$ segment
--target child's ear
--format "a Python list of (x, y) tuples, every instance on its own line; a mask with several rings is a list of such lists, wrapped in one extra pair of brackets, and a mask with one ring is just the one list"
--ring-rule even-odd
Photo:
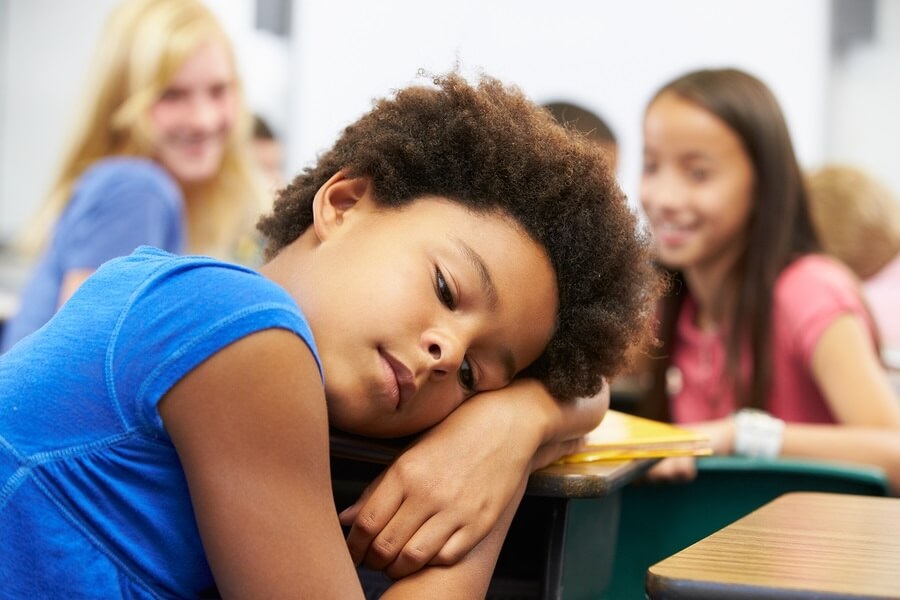
[(359, 209), (361, 204), (368, 206), (371, 180), (367, 177), (347, 178), (345, 171), (339, 171), (320, 187), (313, 200), (313, 226), (317, 236), (320, 240), (324, 240), (343, 224), (348, 214), (355, 209)]

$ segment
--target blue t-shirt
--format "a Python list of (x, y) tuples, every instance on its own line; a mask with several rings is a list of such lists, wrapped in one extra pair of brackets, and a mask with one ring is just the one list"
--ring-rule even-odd
[(152, 160), (130, 157), (114, 157), (99, 161), (86, 170), (76, 183), (72, 197), (57, 222), (47, 248), (36, 265), (21, 295), (19, 312), (4, 325), (0, 353), (47, 322), (57, 310), (60, 290), (65, 273), (73, 269), (96, 269), (109, 259), (130, 254), (139, 245), (149, 245), (174, 253), (184, 253), (186, 246), (184, 203), (180, 188), (168, 172)]
[(172, 386), (208, 357), (239, 338), (263, 329), (284, 328), (302, 337), (318, 360), (311, 331), (298, 306), (283, 288), (249, 269), (203, 257), (177, 257), (154, 248), (140, 248), (130, 256), (109, 261), (88, 279), (47, 325), (0, 357), (0, 598), (191, 598), (212, 584), (179, 458), (157, 411), (157, 404)]

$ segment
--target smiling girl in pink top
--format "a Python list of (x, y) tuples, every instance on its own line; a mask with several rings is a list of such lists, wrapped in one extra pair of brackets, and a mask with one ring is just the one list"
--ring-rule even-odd
[[(769, 89), (757, 79), (736, 69), (691, 72), (665, 85), (650, 102), (644, 118), (644, 167), (639, 195), (655, 238), (658, 263), (673, 273), (673, 286), (661, 309), (661, 349), (654, 352), (654, 384), (642, 408), (649, 415), (691, 425), (710, 434), (716, 452), (773, 457), (779, 455), (842, 460), (881, 466), (900, 489), (900, 406), (879, 363), (875, 331), (851, 273), (838, 262), (823, 255), (811, 222), (804, 185), (781, 110)], [(693, 459), (660, 462), (654, 473), (660, 477), (691, 477), (694, 471)]]

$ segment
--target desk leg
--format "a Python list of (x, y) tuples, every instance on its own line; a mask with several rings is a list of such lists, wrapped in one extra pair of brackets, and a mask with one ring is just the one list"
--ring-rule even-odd
[(611, 580), (615, 554), (621, 495), (618, 491), (602, 498), (560, 500), (564, 504), (556, 513), (550, 537), (542, 597), (546, 600), (575, 600), (586, 599), (595, 600), (601, 597)]
[(619, 516), (621, 493), (617, 491), (603, 498), (577, 499), (556, 498), (525, 495), (514, 519), (500, 555), (488, 595), (488, 600), (528, 599), (541, 600), (598, 600), (611, 583)]

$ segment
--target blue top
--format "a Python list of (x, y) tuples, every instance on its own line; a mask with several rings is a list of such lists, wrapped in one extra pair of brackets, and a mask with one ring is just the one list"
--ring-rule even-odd
[(166, 170), (151, 160), (131, 157), (113, 157), (94, 163), (76, 182), (71, 199), (57, 222), (47, 248), (39, 260), (21, 295), (19, 313), (5, 323), (0, 351), (5, 351), (20, 339), (42, 326), (57, 310), (61, 286), (65, 273), (73, 269), (95, 269), (111, 258), (128, 255), (139, 245), (151, 245), (179, 255), (186, 250), (184, 202), (180, 188)]
[(283, 288), (249, 269), (203, 257), (177, 257), (153, 248), (141, 248), (131, 255), (108, 262), (89, 278), (47, 325), (0, 357), (0, 591), (2, 598), (191, 598), (212, 584), (179, 458), (157, 411), (157, 403), (181, 378), (214, 353), (243, 336), (269, 328), (284, 328), (301, 336), (319, 361), (311, 331), (298, 306)]

